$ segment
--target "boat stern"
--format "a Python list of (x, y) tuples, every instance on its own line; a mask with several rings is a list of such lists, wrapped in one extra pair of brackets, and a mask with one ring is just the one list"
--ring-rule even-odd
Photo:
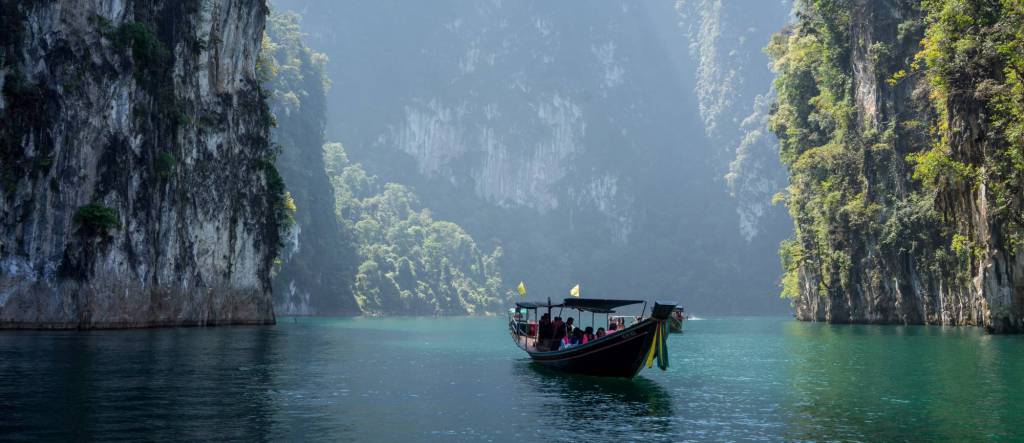
[(651, 317), (660, 320), (667, 320), (676, 306), (678, 304), (674, 302), (658, 302), (656, 301), (652, 310)]

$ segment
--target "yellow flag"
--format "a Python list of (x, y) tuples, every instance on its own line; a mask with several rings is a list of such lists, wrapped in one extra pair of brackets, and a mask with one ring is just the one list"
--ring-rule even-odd
[(526, 295), (526, 289), (525, 284), (521, 281), (518, 286), (517, 289), (521, 297)]
[(576, 297), (580, 297), (580, 285), (578, 284), (571, 289), (570, 294), (571, 296)]

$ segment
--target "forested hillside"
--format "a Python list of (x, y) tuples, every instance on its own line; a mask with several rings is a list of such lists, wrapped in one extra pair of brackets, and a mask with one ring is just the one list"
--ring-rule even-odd
[(387, 183), (365, 172), (360, 165), (350, 162), (343, 147), (337, 143), (328, 143), (323, 147), (327, 168), (336, 197), (335, 209), (341, 218), (344, 229), (353, 233), (362, 262), (355, 277), (354, 292), (361, 311), (372, 314), (477, 314), (500, 311), (507, 292), (502, 289), (499, 263), (503, 253), (500, 247), (486, 254), (480, 250), (473, 239), (455, 223), (435, 220), (411, 189), (395, 183)]
[(792, 298), (799, 318), (843, 322), (978, 324), (999, 332), (1024, 330), (1024, 258), (1021, 241), (1024, 158), (1024, 91), (1021, 83), (1024, 66), (1024, 4), (1010, 0), (961, 1), (953, 0), (871, 2), (848, 0), (817, 0), (798, 3), (796, 24), (773, 37), (769, 50), (777, 73), (778, 99), (771, 116), (771, 127), (781, 140), (781, 158), (790, 171), (789, 188), (778, 197), (786, 203), (797, 226), (795, 238), (782, 244), (781, 255), (785, 271), (783, 295)]
[(762, 46), (787, 19), (788, 5), (780, 1), (751, 2), (517, 1), (350, 2), (276, 0), (273, 4), (300, 12), (310, 46), (334, 59), (327, 67), (335, 86), (328, 93), (328, 138), (343, 141), (351, 159), (382, 179), (412, 187), (437, 217), (457, 222), (486, 250), (502, 247), (506, 288), (525, 280), (534, 296), (560, 298), (578, 282), (587, 296), (677, 299), (696, 312), (786, 312), (786, 303), (773, 297), (778, 279), (776, 245), (791, 229), (783, 207), (770, 206), (771, 197), (785, 182), (773, 139), (765, 130), (766, 111), (772, 75)]
[(270, 14), (259, 67), (276, 121), (272, 136), (280, 153), (277, 160), (292, 212), (289, 233), (274, 273), (275, 304), (278, 314), (336, 314), (341, 313), (438, 315), (443, 314), (478, 314), (498, 311), (503, 294), (499, 265), (501, 247), (488, 254), (479, 251), (473, 239), (454, 223), (435, 220), (419, 201), (414, 191), (401, 185), (386, 182), (364, 172), (359, 164), (350, 162), (340, 143), (324, 143), (324, 125), (328, 118), (324, 96), (331, 83), (324, 70), (329, 59), (306, 46), (296, 13), (277, 12)]

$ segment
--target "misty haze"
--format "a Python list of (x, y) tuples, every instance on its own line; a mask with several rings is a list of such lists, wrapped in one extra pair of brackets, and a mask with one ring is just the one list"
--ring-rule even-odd
[(1024, 7), (1020, 0), (565, 0), (228, 0), (0, 1), (0, 432), (0, 440), (315, 440), (362, 441), (1017, 440), (1021, 410), (1024, 315)]

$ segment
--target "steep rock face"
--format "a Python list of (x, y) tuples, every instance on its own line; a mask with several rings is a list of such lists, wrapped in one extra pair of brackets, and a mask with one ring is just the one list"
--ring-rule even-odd
[[(850, 2), (849, 13), (837, 12), (822, 5), (809, 5), (791, 31), (776, 38), (786, 41), (786, 56), (775, 55), (781, 71), (779, 104), (773, 116), (773, 125), (783, 144), (783, 157), (790, 165), (791, 176), (787, 202), (798, 228), (795, 243), (783, 247), (784, 264), (788, 267), (786, 294), (793, 297), (797, 319), (845, 323), (912, 323), (975, 324), (980, 318), (978, 300), (964, 284), (963, 278), (942, 271), (956, 266), (954, 260), (941, 253), (946, 237), (927, 200), (914, 195), (920, 188), (911, 178), (913, 166), (906, 159), (908, 154), (919, 152), (928, 144), (927, 128), (907, 123), (919, 119), (929, 120), (926, 84), (919, 75), (891, 85), (885, 79), (915, 55), (923, 32), (921, 13), (915, 6), (893, 2), (873, 9), (864, 2)], [(897, 33), (904, 21), (917, 25), (904, 27), (902, 36)], [(795, 57), (798, 53), (815, 62), (805, 63)]]
[[(970, 277), (969, 288), (978, 299), (979, 322), (992, 332), (1024, 333), (1024, 34), (1024, 4), (1011, 1), (976, 1), (963, 5), (948, 0), (935, 3), (927, 16), (927, 28), (922, 57), (932, 89), (932, 102), (937, 114), (936, 128), (940, 138), (931, 150), (919, 160), (917, 175), (936, 193), (935, 206), (947, 219), (954, 234), (953, 247), (964, 251), (963, 273)], [(966, 173), (934, 172), (949, 167)], [(937, 156), (945, 157), (946, 161), (934, 162)]]
[(928, 65), (918, 57), (922, 39), (938, 19), (928, 18), (917, 2), (895, 0), (882, 2), (860, 1), (809, 1), (799, 5), (797, 24), (775, 37), (771, 49), (779, 73), (779, 98), (772, 115), (772, 126), (782, 142), (781, 154), (790, 171), (790, 185), (785, 199), (796, 224), (796, 239), (783, 243), (784, 295), (792, 297), (797, 319), (844, 323), (878, 323), (980, 325), (994, 332), (1020, 331), (1024, 296), (1019, 248), (1008, 239), (1008, 213), (992, 214), (992, 195), (985, 190), (992, 175), (978, 174), (1003, 139), (991, 135), (992, 108), (981, 101), (972, 84), (985, 83), (985, 74), (962, 77), (948, 99), (936, 101), (937, 78), (957, 71)]
[(269, 114), (253, 71), (267, 8), (261, 0), (205, 0), (201, 1), (108, 1), (0, 2), (0, 82), (3, 86), (0, 134), (0, 327), (81, 328), (274, 322), (269, 274), (278, 246), (278, 223), (283, 192), (268, 143)]
[(289, 315), (350, 314), (359, 312), (350, 288), (356, 272), (357, 259), (353, 239), (346, 235), (335, 214), (335, 195), (325, 170), (323, 149), (326, 112), (325, 95), (326, 80), (323, 65), (326, 57), (312, 51), (302, 42), (296, 15), (275, 13), (269, 19), (263, 57), (271, 64), (266, 87), (272, 96), (271, 107), (277, 124), (271, 132), (272, 140), (282, 148), (276, 163), (295, 205), (294, 224), (281, 258), (282, 262), (273, 279), (276, 313)]
[(754, 5), (744, 2), (713, 0), (678, 0), (675, 4), (690, 43), (690, 53), (696, 64), (696, 82), (694, 90), (707, 136), (721, 148), (713, 154), (732, 197), (736, 200), (741, 234), (749, 241), (765, 230), (770, 236), (778, 231), (783, 211), (771, 207), (772, 195), (782, 189), (785, 183), (785, 170), (779, 162), (777, 141), (767, 128), (770, 105), (774, 100), (774, 91), (771, 87), (772, 77), (764, 51), (764, 32), (786, 22), (790, 2), (786, 0), (774, 5)]
[[(411, 186), (438, 218), (456, 221), (488, 250), (500, 244), (506, 288), (523, 280), (538, 294), (561, 294), (578, 282), (598, 294), (672, 294), (697, 311), (739, 312), (785, 310), (784, 303), (763, 297), (776, 281), (775, 248), (789, 226), (763, 230), (767, 234), (750, 241), (741, 236), (737, 206), (724, 183), (729, 161), (716, 157), (720, 143), (707, 137), (694, 92), (694, 66), (672, 2), (643, 2), (445, 1), (410, 4), (277, 0), (274, 5), (300, 12), (310, 45), (336, 60), (328, 68), (335, 85), (329, 93), (328, 139), (342, 141), (351, 158), (382, 179)], [(743, 14), (736, 14), (736, 27), (751, 39), (764, 41), (782, 22), (747, 33)], [(783, 11), (782, 3), (764, 2), (756, 8)], [(738, 110), (737, 127), (752, 110)], [(733, 278), (742, 268), (745, 279)]]

